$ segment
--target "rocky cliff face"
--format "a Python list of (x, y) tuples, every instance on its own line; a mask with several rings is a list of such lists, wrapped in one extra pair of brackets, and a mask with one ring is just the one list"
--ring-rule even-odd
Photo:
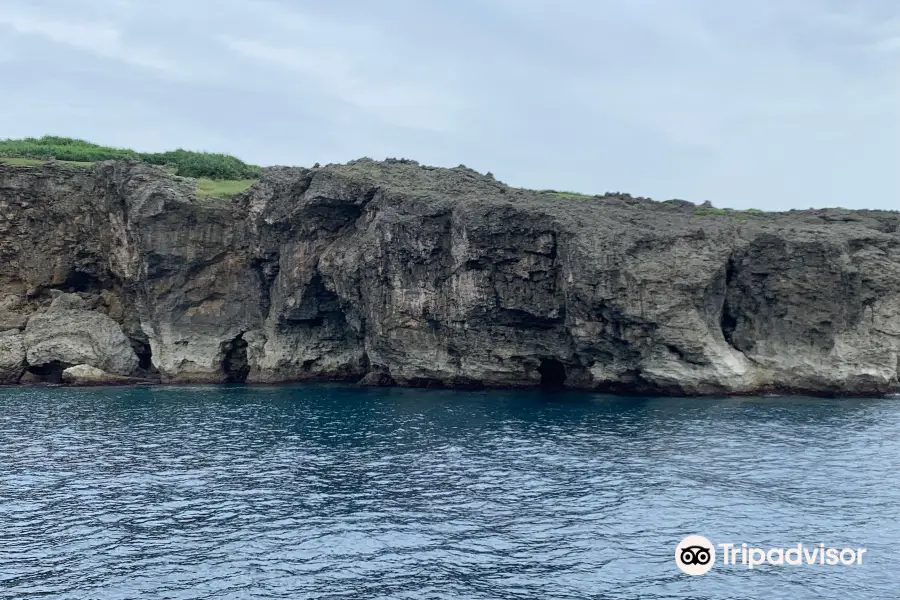
[(374, 384), (470, 386), (557, 386), (625, 392), (710, 394), (768, 392), (881, 394), (898, 390), (900, 341), (900, 213), (833, 210), (772, 214), (719, 212), (681, 201), (658, 202), (621, 196), (587, 197), (514, 189), (465, 168), (435, 169), (408, 161), (363, 161), (319, 168), (271, 168), (249, 192), (229, 200), (197, 197), (191, 181), (173, 177), (156, 168), (131, 162), (102, 162), (90, 168), (0, 165), (0, 383), (72, 380), (82, 373), (120, 383), (138, 378), (171, 382), (278, 382), (320, 379), (362, 380)]

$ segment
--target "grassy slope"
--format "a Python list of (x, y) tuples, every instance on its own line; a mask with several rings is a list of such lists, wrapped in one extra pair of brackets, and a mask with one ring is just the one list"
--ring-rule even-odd
[[(14, 157), (0, 156), (0, 163), (31, 166), (46, 164), (46, 159), (41, 159)], [(63, 164), (75, 166), (91, 166), (94, 162), (78, 161), (57, 161)]]
[(0, 162), (24, 165), (42, 165), (47, 159), (54, 158), (63, 163), (80, 166), (90, 166), (94, 161), (130, 158), (165, 167), (174, 175), (197, 178), (197, 194), (204, 196), (231, 196), (244, 191), (257, 181), (260, 173), (260, 167), (247, 164), (230, 155), (188, 151), (180, 149), (161, 153), (140, 153), (133, 150), (102, 146), (81, 140), (52, 136), (45, 136), (41, 138), (32, 138), (0, 140)]
[(257, 179), (227, 180), (215, 180), (207, 178), (197, 178), (196, 194), (201, 196), (224, 197), (228, 197), (236, 195), (248, 189), (259, 180)]

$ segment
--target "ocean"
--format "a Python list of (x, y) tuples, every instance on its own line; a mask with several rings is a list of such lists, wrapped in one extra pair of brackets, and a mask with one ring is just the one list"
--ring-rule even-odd
[[(628, 398), (585, 393), (379, 389), (325, 385), (0, 389), (0, 598), (168, 599), (231, 598), (415, 599), (900, 598), (900, 399), (727, 398)], [(738, 549), (865, 549), (854, 564), (743, 564), (720, 545)], [(712, 568), (704, 575), (685, 575), (676, 563), (676, 547), (687, 535), (702, 535), (718, 548)]]

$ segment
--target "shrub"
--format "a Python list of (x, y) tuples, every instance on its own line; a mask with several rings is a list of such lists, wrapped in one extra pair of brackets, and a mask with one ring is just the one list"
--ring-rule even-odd
[(241, 180), (257, 178), (260, 173), (260, 167), (248, 164), (231, 155), (189, 151), (181, 149), (159, 153), (140, 153), (130, 149), (115, 148), (97, 145), (83, 140), (54, 136), (45, 136), (40, 138), (8, 139), (0, 141), (0, 156), (21, 158), (44, 159), (54, 158), (62, 161), (91, 162), (110, 160), (133, 159), (160, 166), (173, 166), (176, 175), (197, 178), (203, 177), (219, 180)]

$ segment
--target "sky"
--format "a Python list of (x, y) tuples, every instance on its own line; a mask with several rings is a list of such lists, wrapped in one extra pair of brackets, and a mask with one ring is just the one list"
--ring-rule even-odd
[(345, 162), (361, 156), (411, 158), (434, 166), (466, 165), (514, 186), (596, 193), (619, 191), (661, 199), (679, 198), (724, 207), (776, 210), (830, 206), (900, 209), (900, 0), (883, 0), (297, 0), (0, 0), (0, 137), (61, 135), (145, 151), (185, 148), (229, 153), (261, 165)]

